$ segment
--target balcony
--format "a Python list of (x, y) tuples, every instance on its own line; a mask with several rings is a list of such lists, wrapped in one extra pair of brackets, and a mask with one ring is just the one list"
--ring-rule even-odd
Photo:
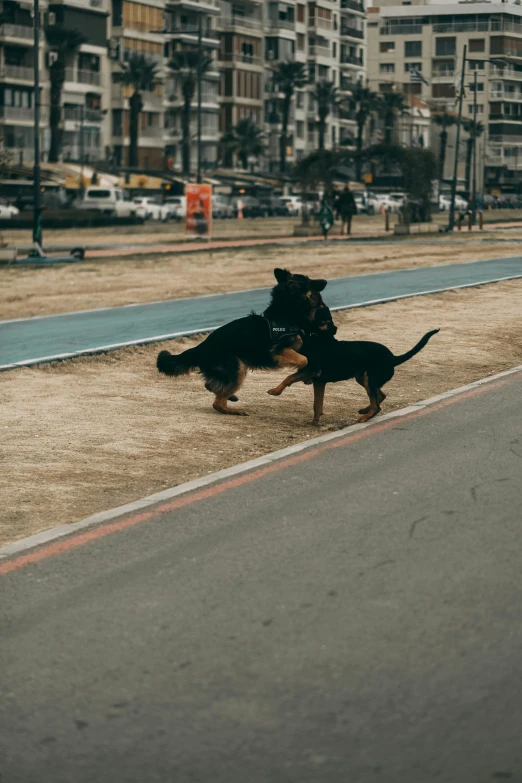
[(392, 36), (401, 34), (404, 35), (417, 34), (422, 34), (423, 30), (423, 24), (395, 24), (389, 23), (382, 26), (380, 32), (381, 35)]
[(254, 18), (250, 19), (238, 16), (234, 16), (232, 17), (219, 17), (216, 21), (216, 25), (219, 30), (224, 31), (246, 30), (258, 32), (262, 35), (263, 29), (262, 21)]
[(345, 26), (341, 26), (341, 30), (340, 33), (341, 37), (346, 36), (360, 39), (364, 39), (364, 31), (359, 29)]
[(139, 52), (133, 49), (128, 49), (126, 48), (123, 50), (124, 60), (127, 61), (132, 57), (137, 54), (143, 55), (148, 62), (152, 63), (159, 64), (163, 62), (163, 54), (154, 54)]
[(452, 82), (455, 78), (455, 70), (432, 70), (432, 79), (440, 81), (447, 81)]
[(171, 8), (183, 8), (185, 9), (204, 13), (205, 11), (210, 14), (218, 14), (220, 10), (220, 4), (219, 0), (167, 0), (166, 5)]
[(333, 25), (332, 20), (324, 19), (319, 17), (309, 18), (308, 28), (316, 28), (329, 30), (333, 30)]
[(494, 113), (489, 113), (489, 120), (494, 121), (504, 120), (508, 122), (522, 122), (522, 114), (515, 115), (511, 114), (508, 114), (504, 112), (498, 112)]
[(355, 0), (341, 0), (341, 10), (345, 9), (349, 9), (357, 11), (363, 13), (365, 12), (364, 4)]
[(348, 64), (362, 67), (363, 63), (363, 59), (362, 56), (345, 55), (341, 55), (340, 60), (341, 64)]
[(150, 127), (140, 129), (140, 134), (142, 137), (151, 138), (157, 139), (162, 137), (165, 132), (164, 128), (161, 128), (157, 126), (148, 126)]
[(294, 31), (295, 27), (295, 21), (279, 20), (268, 20), (268, 25), (271, 30), (276, 30), (281, 29)]
[(5, 79), (34, 82), (34, 71), (32, 67), (15, 65), (4, 65), (1, 72), (1, 77)]
[(330, 49), (328, 46), (314, 45), (310, 45), (309, 48), (309, 53), (308, 51), (310, 57), (320, 57), (329, 58), (331, 55)]
[(22, 39), (29, 42), (33, 42), (34, 34), (32, 26), (3, 23), (0, 27), (0, 37)]
[(218, 61), (223, 62), (231, 62), (235, 64), (247, 64), (254, 65), (259, 67), (263, 67), (263, 60), (261, 56), (230, 52), (222, 53), (218, 52)]
[[(1, 113), (1, 118), (5, 121), (13, 121), (15, 122), (20, 121), (34, 123), (34, 108), (5, 106), (0, 107)], [(41, 123), (46, 123), (47, 121), (46, 111), (41, 109), (41, 114), (40, 119)]]
[(75, 121), (81, 123), (82, 121), (82, 108), (83, 108), (83, 122), (86, 124), (101, 124), (103, 116), (100, 110), (90, 109), (81, 107), (81, 106), (74, 107), (70, 106), (65, 106), (63, 112), (64, 120), (69, 121)]

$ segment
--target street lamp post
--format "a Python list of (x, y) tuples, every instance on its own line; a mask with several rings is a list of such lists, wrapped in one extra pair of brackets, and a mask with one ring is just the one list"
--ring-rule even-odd
[(34, 157), (33, 180), (34, 207), (33, 218), (33, 242), (36, 255), (40, 256), (44, 256), (42, 245), (41, 190), (40, 147), (40, 98), (39, 75), (39, 54), (40, 20), (39, 0), (34, 0), (34, 17), (33, 22), (34, 44)]
[(465, 70), (467, 58), (467, 46), (465, 43), (463, 51), (462, 70), (460, 84), (459, 103), (457, 125), (457, 131), (453, 174), (450, 205), (449, 216), (449, 220), (447, 230), (452, 231), (455, 225), (455, 204), (457, 183), (459, 154), (460, 137), (463, 99), (464, 89)]
[(201, 140), (202, 134), (202, 14), (199, 12), (198, 19), (198, 44), (197, 48), (198, 54), (197, 81), (197, 90), (198, 94), (197, 103), (197, 182), (201, 183), (202, 149), (202, 144)]
[(477, 181), (477, 136), (476, 132), (477, 114), (477, 68), (474, 69), (474, 89), (473, 112), (473, 119), (474, 125), (472, 126), (473, 130), (473, 164), (472, 187), (472, 213), (471, 217), (472, 225), (474, 225), (476, 220), (476, 203)]

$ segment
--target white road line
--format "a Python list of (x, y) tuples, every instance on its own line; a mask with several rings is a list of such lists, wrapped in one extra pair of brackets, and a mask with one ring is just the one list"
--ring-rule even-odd
[[(219, 326), (207, 327), (160, 335), (136, 340), (105, 345), (73, 352), (29, 359), (19, 362), (0, 365), (0, 372), (9, 371), (14, 369), (70, 359), (84, 355), (94, 355), (126, 347), (144, 345), (197, 334), (203, 334), (216, 330)], [(415, 297), (441, 293), (448, 291), (464, 289), (511, 280), (522, 278), (522, 269), (519, 274), (498, 278), (489, 279), (460, 285), (398, 295), (372, 300), (368, 300), (347, 305), (341, 305), (330, 308), (333, 312), (361, 308)]]
[(506, 371), (492, 375), (471, 383), (429, 398), (404, 408), (379, 417), (365, 424), (357, 424), (298, 443), (288, 447), (213, 473), (109, 510), (95, 514), (75, 523), (61, 525), (56, 527), (19, 540), (0, 548), (0, 560), (42, 545), (84, 529), (111, 520), (210, 485), (231, 477), (280, 460), (302, 451), (371, 427), (382, 422), (399, 418), (476, 388), (522, 372), (522, 364)]

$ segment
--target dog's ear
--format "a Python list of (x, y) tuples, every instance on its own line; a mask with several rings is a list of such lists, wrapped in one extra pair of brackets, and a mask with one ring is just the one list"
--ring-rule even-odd
[(274, 275), (278, 283), (284, 283), (288, 281), (291, 276), (291, 274), (288, 270), (279, 268), (274, 268)]
[(311, 290), (315, 292), (318, 292), (323, 291), (327, 284), (327, 280), (321, 279), (317, 279), (319, 280), (311, 280)]

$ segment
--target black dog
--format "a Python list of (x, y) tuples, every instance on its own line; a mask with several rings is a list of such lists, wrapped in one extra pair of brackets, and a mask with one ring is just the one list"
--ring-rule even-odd
[(304, 275), (292, 274), (288, 270), (275, 268), (274, 273), (277, 283), (271, 292), (271, 302), (262, 315), (253, 314), (229, 323), (212, 332), (201, 344), (178, 355), (174, 355), (165, 350), (160, 352), (157, 359), (157, 369), (166, 375), (179, 376), (199, 368), (206, 381), (206, 388), (215, 394), (214, 409), (224, 414), (247, 415), (244, 411), (228, 407), (228, 400), (237, 401), (235, 394), (242, 384), (248, 369), (273, 369), (287, 365), (303, 369), (309, 361), (299, 353), (305, 337), (311, 330), (317, 306), (322, 304), (320, 293), (327, 284), (327, 280), (313, 280)]
[(406, 362), (419, 352), (439, 330), (429, 331), (410, 351), (396, 357), (387, 347), (379, 343), (363, 341), (338, 341), (334, 336), (337, 330), (328, 308), (323, 305), (316, 309), (313, 332), (305, 340), (301, 350), (308, 359), (307, 367), (287, 377), (279, 385), (267, 392), (272, 395), (280, 395), (285, 388), (299, 381), (314, 384), (314, 418), (311, 424), (318, 425), (320, 417), (323, 413), (323, 405), (325, 385), (353, 378), (367, 391), (370, 405), (358, 411), (361, 415), (359, 422), (366, 422), (380, 412), (380, 405), (387, 396), (381, 389), (394, 375), (395, 367)]

